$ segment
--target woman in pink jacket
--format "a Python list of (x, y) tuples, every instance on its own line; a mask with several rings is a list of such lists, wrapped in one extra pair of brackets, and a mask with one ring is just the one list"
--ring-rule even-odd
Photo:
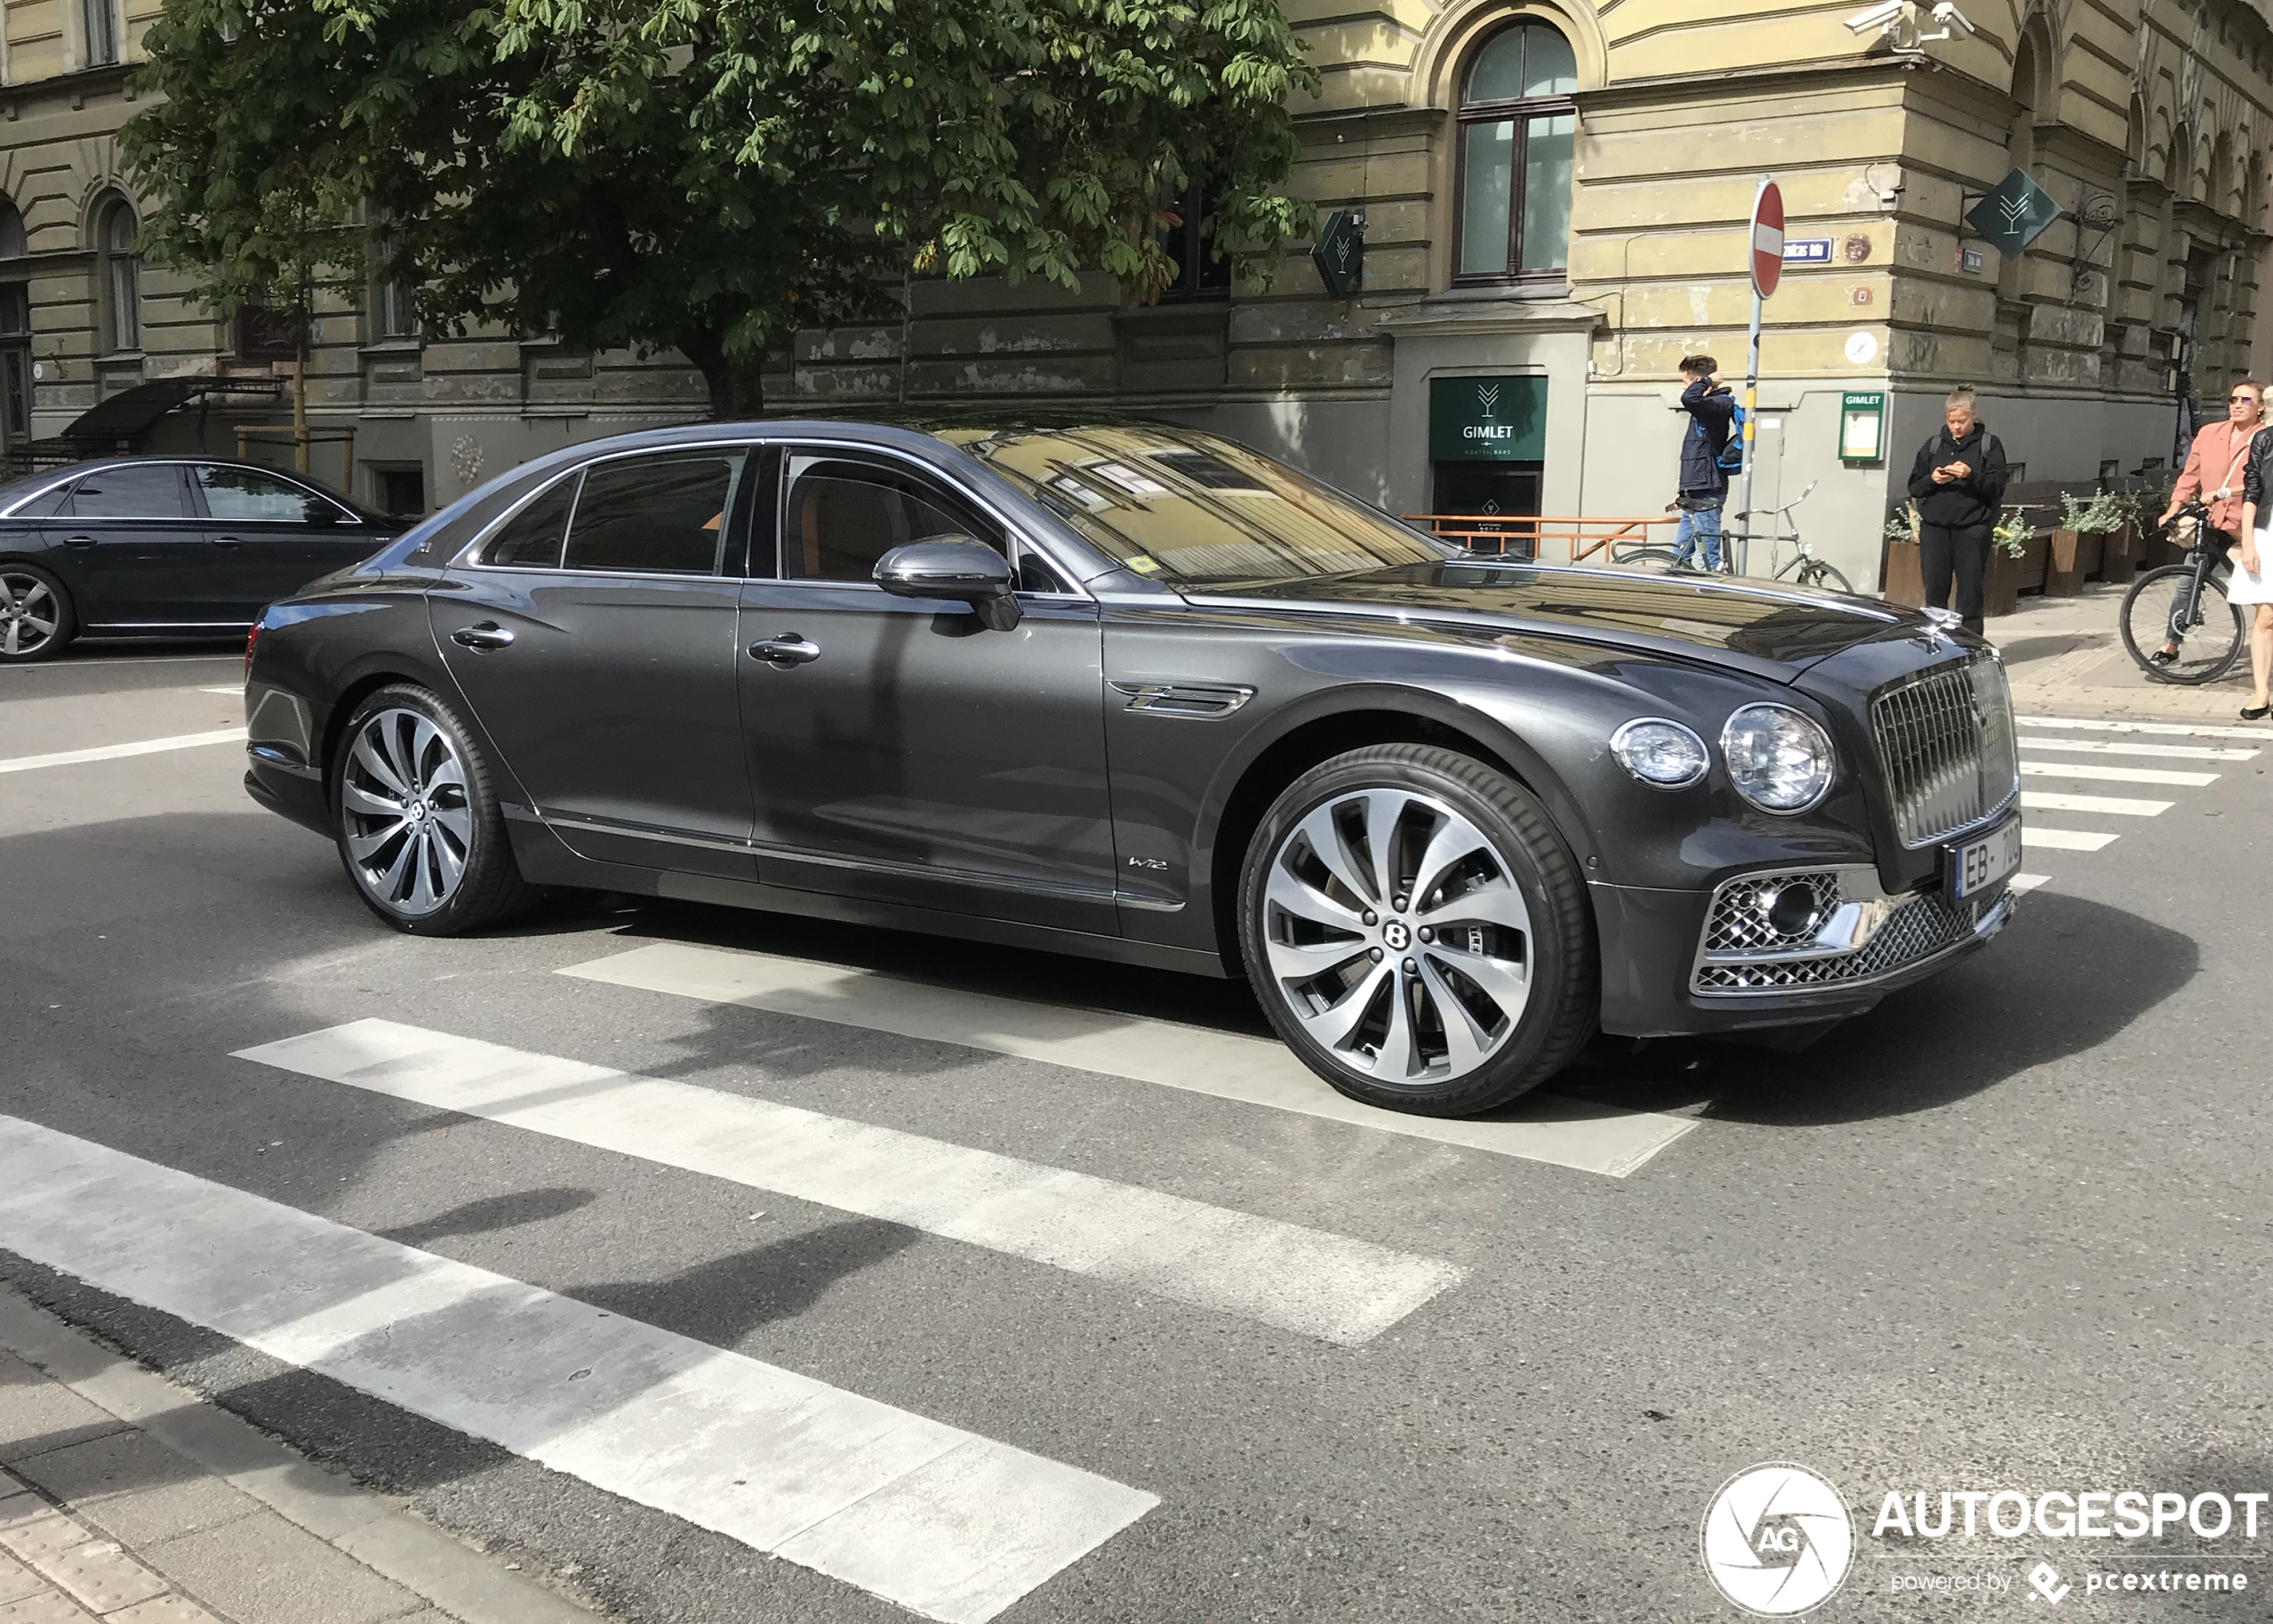
[[(2167, 527), (2183, 505), (2201, 497), (2208, 502), (2209, 527), (2218, 534), (2204, 539), (2222, 555), (2243, 542), (2243, 472), (2252, 442), (2264, 426), (2264, 386), (2245, 378), (2229, 390), (2227, 419), (2209, 423), (2197, 433), (2159, 525)], [(2156, 665), (2172, 665), (2180, 655), (2176, 642), (2167, 640), (2161, 650), (2149, 658)]]

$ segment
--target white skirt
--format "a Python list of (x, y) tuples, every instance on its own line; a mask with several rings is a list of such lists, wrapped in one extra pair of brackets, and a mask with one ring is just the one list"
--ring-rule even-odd
[(2254, 573), (2243, 571), (2236, 556), (2232, 557), (2231, 575), (2227, 582), (2226, 595), (2230, 605), (2252, 605), (2273, 602), (2273, 529), (2260, 529), (2256, 539), (2260, 569)]

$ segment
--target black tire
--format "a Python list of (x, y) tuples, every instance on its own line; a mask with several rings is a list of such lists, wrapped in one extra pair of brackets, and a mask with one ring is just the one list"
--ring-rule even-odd
[(1846, 577), (1834, 566), (1819, 559), (1811, 558), (1801, 565), (1795, 576), (1797, 584), (1851, 596), (1854, 595), (1853, 589)]
[[(1249, 981), (1275, 1030), (1301, 1059), (1340, 1093), (1369, 1104), (1417, 1114), (1453, 1117), (1489, 1110), (1542, 1084), (1562, 1068), (1594, 1033), (1598, 1011), (1598, 957), (1591, 908), (1576, 860), (1535, 796), (1503, 774), (1451, 749), (1400, 744), (1351, 751), (1309, 769), (1276, 799), (1250, 840), (1238, 892), (1240, 945)], [(1370, 839), (1338, 847), (1339, 878), (1310, 844), (1311, 829), (1346, 831), (1371, 808), (1396, 806), (1388, 824), (1389, 906), (1365, 910), (1379, 875)], [(1520, 938), (1524, 993), (1511, 1016), (1487, 985), (1513, 958)], [(1421, 874), (1423, 862), (1461, 846), (1471, 833), (1481, 839), (1467, 855)], [(1513, 914), (1506, 901), (1510, 884), (1526, 918), (1521, 930), (1491, 921)], [(1463, 1067), (1448, 1025), (1465, 1014), (1463, 1042), (1473, 1060)], [(1316, 924), (1339, 906), (1352, 928)], [(1424, 895), (1393, 893), (1417, 880), (1429, 888)]]
[(2167, 667), (2153, 664), (2150, 657), (2174, 631), (2171, 624), (2181, 591), (2193, 578), (2192, 565), (2165, 565), (2139, 576), (2126, 594), (2119, 613), (2119, 625), (2125, 648), (2138, 667), (2153, 680), (2182, 685), (2199, 685), (2217, 681), (2233, 668), (2243, 648), (2244, 632), (2242, 612), (2227, 601), (2215, 564), (2194, 606), (2193, 625), (2180, 630), (2179, 659)]
[(1613, 562), (1621, 565), (1639, 565), (1663, 569), (1671, 569), (1677, 557), (1672, 548), (1653, 546), (1638, 548), (1623, 553), (1613, 553)]
[(0, 664), (29, 664), (55, 658), (70, 643), (77, 631), (75, 610), (65, 586), (47, 570), (30, 563), (0, 561)]
[(529, 908), (541, 894), (522, 879), (486, 762), (468, 730), (444, 701), (422, 687), (404, 683), (377, 690), (357, 705), (341, 735), (329, 777), (336, 846), (356, 892), (380, 919), (408, 934), (445, 936), (468, 933), (501, 923)]

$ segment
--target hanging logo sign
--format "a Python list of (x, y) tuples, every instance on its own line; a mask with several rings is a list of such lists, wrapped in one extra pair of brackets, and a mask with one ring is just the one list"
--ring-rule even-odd
[(1363, 270), (1363, 249), (1362, 225), (1355, 210), (1339, 209), (1331, 213), (1310, 255), (1331, 296), (1340, 299), (1350, 297), (1361, 285)]
[(2014, 169), (1965, 215), (1965, 221), (2004, 255), (2019, 254), (2061, 216), (2061, 208), (2022, 170)]
[(1778, 285), (1783, 261), (1785, 214), (1779, 187), (1771, 180), (1761, 181), (1751, 218), (1751, 260), (1753, 286), (1763, 300), (1774, 294)]

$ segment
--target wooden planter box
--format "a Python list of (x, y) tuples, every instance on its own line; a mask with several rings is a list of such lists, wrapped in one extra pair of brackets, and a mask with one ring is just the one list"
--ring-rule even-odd
[[(2040, 530), (2023, 542), (2024, 552), (2015, 563), (2017, 591), (2024, 593), (2045, 591), (2050, 556), (2050, 537)], [(1996, 551), (1992, 542), (1992, 551)]]
[(2099, 570), (2103, 550), (2103, 539), (2098, 533), (2058, 530), (2049, 532), (2049, 565), (2044, 588), (2047, 596), (2072, 596), (2079, 593), (2084, 582)]
[(2137, 537), (2133, 525), (2127, 523), (2105, 538), (2101, 578), (2113, 584), (2128, 584), (2133, 577), (2136, 568)]
[(2014, 613), (2027, 565), (2024, 557), (2015, 557), (1992, 542), (1984, 586), (1984, 613), (1987, 617), (2006, 616)]
[(1924, 600), (1920, 545), (1914, 541), (1890, 541), (1887, 546), (1883, 578), (1883, 597), (1890, 604), (1911, 608), (1922, 608)]

